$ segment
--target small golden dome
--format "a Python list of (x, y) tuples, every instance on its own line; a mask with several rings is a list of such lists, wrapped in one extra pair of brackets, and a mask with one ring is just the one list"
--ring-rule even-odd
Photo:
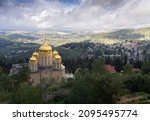
[(53, 56), (54, 58), (57, 54), (58, 56), (58, 52), (56, 51), (53, 52)]
[(60, 55), (56, 55), (55, 58), (55, 60), (61, 60), (61, 56)]
[(37, 61), (36, 57), (32, 56), (30, 59), (30, 61)]
[(39, 54), (35, 51), (33, 54), (33, 56), (37, 57)]
[(45, 41), (43, 45), (39, 48), (39, 51), (51, 51), (52, 50), (51, 46), (48, 45), (47, 41)]

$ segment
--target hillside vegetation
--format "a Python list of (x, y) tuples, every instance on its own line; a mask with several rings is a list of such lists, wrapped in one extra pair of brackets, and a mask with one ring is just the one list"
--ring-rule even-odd
[(97, 34), (91, 37), (91, 40), (93, 40), (93, 42), (99, 42), (107, 44), (118, 43), (122, 41), (120, 40), (140, 40), (142, 37), (143, 39), (146, 38), (144, 39), (150, 38), (150, 28), (142, 28), (140, 29), (124, 29), (111, 32), (106, 32)]
[(118, 43), (122, 42), (122, 40), (143, 40), (150, 40), (150, 27), (146, 28), (136, 29), (127, 29), (115, 30), (103, 32), (93, 33), (95, 32), (81, 32), (77, 31), (75, 32), (71, 31), (65, 32), (61, 32), (55, 31), (57, 32), (49, 31), (44, 31), (46, 32), (38, 31), (24, 31), (26, 32), (19, 31), (21, 32), (15, 31), (11, 31), (0, 33), (0, 38), (7, 39), (11, 41), (20, 42), (29, 42), (41, 44), (43, 40), (43, 39), (47, 38), (48, 39), (50, 44), (56, 46), (62, 45), (63, 44), (77, 42), (81, 42), (87, 40), (89, 40), (93, 42), (98, 43), (111, 44)]

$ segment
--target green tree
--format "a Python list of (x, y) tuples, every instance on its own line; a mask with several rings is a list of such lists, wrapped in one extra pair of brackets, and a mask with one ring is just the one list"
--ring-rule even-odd
[(145, 61), (147, 62), (144, 62), (142, 66), (142, 70), (143, 74), (148, 74), (150, 71), (150, 61)]
[(0, 84), (2, 89), (3, 87), (3, 90), (9, 91), (13, 91), (12, 90), (14, 87), (14, 81), (9, 77), (10, 76), (4, 73), (3, 72), (0, 76)]
[(144, 92), (149, 93), (150, 93), (150, 74), (146, 74), (148, 75), (144, 75), (143, 78), (144, 78), (143, 87)]
[(133, 73), (132, 68), (133, 70), (133, 65), (129, 64), (126, 64), (123, 68), (123, 73), (125, 74), (129, 74)]
[(93, 102), (92, 99), (93, 101), (92, 94), (92, 87), (90, 81), (91, 81), (90, 72), (89, 74), (88, 70), (82, 69), (80, 69), (76, 75), (76, 77), (74, 78), (77, 78), (73, 81), (73, 85), (68, 97), (65, 99), (65, 103), (83, 104), (91, 103)]
[(18, 88), (15, 90), (14, 91), (12, 95), (12, 103), (23, 104), (34, 104), (41, 103), (41, 99), (42, 99), (41, 95), (41, 91), (39, 87), (32, 87), (28, 84), (30, 83), (25, 82), (21, 82), (23, 83), (20, 83)]
[(94, 62), (92, 64), (92, 72), (97, 73), (101, 73), (102, 74), (106, 72), (104, 68), (105, 60), (105, 59), (101, 57), (99, 58), (94, 60)]
[(9, 103), (11, 98), (11, 93), (7, 91), (1, 90), (0, 91), (0, 103)]
[(104, 71), (103, 68), (99, 68), (101, 67), (105, 67), (103, 66), (104, 62), (100, 59), (96, 59), (92, 65), (92, 68), (93, 66), (91, 73), (89, 70), (85, 69), (80, 69), (75, 76), (75, 81), (74, 79), (73, 85), (68, 97), (66, 98), (65, 103), (84, 103), (82, 104), (89, 103), (116, 103), (119, 99), (119, 98), (124, 92), (124, 86), (121, 80), (123, 80), (120, 78), (122, 78), (120, 74), (111, 74)]
[(120, 96), (121, 96), (125, 93), (124, 86), (122, 82), (122, 81), (121, 77), (122, 78), (120, 74), (116, 74), (106, 73), (100, 76), (94, 77), (96, 76), (92, 77), (94, 82), (93, 89), (93, 94), (94, 102), (97, 103), (105, 103), (103, 104), (110, 103), (117, 103), (119, 100)]
[(0, 76), (3, 72), (3, 69), (0, 65)]
[(130, 74), (132, 75), (128, 75), (124, 76), (124, 83), (126, 87), (130, 92), (130, 93), (141, 92), (139, 91), (144, 91), (143, 87), (144, 83), (144, 76), (141, 74)]
[(123, 60), (120, 58), (118, 57), (114, 59), (113, 62), (114, 67), (115, 65), (115, 69), (118, 73), (119, 72), (123, 69)]
[(14, 80), (15, 80), (15, 87), (19, 87), (17, 86), (22, 82), (28, 82), (29, 80), (29, 76), (30, 72), (28, 68), (27, 67), (23, 67), (18, 73), (18, 74), (12, 76), (11, 78)]

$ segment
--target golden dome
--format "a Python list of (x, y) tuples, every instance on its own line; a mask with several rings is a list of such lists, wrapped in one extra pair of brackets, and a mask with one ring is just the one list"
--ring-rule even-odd
[(58, 56), (58, 52), (56, 51), (53, 52), (53, 56), (54, 58), (57, 54)]
[(30, 62), (37, 61), (36, 57), (32, 56), (30, 59)]
[(35, 51), (33, 54), (33, 56), (37, 57), (38, 55), (39, 54)]
[(60, 55), (56, 55), (55, 58), (55, 60), (61, 60), (61, 56)]
[(57, 51), (53, 51), (53, 54), (57, 55), (59, 53)]
[(39, 48), (39, 51), (51, 51), (52, 50), (51, 46), (48, 45), (47, 41), (45, 41), (43, 45)]

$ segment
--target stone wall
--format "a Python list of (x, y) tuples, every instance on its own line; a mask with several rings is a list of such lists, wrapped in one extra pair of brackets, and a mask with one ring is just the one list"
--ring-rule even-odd
[(65, 70), (64, 69), (58, 70), (45, 69), (41, 71), (40, 69), (38, 72), (31, 73), (30, 76), (30, 82), (31, 82), (33, 86), (39, 85), (41, 80), (42, 82), (44, 80), (48, 82), (52, 80), (56, 81), (60, 81), (59, 82), (64, 78)]

